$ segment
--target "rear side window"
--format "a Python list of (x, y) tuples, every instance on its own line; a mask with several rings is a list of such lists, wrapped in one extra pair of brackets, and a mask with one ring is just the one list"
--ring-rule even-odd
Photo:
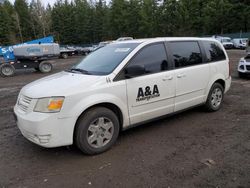
[(207, 62), (211, 62), (225, 60), (226, 58), (225, 54), (223, 50), (221, 48), (216, 42), (208, 41), (203, 41), (204, 46), (207, 58)]
[(165, 48), (163, 43), (157, 43), (145, 47), (134, 57), (128, 66), (135, 65), (141, 65), (145, 67), (145, 74), (149, 74), (156, 73), (169, 69), (167, 59)]
[(173, 57), (172, 57), (176, 68), (178, 68), (190, 66), (200, 64), (202, 63), (202, 56), (198, 42), (190, 41), (186, 41), (184, 42), (171, 42), (170, 44), (170, 48), (172, 52)]

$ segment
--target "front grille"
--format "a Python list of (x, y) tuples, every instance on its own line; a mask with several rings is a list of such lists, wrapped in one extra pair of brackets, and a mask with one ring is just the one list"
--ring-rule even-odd
[(27, 112), (31, 103), (32, 99), (33, 98), (26, 97), (28, 96), (21, 95), (18, 101), (18, 105), (19, 109), (20, 109), (24, 112)]
[(250, 65), (246, 65), (246, 68), (249, 72), (250, 70)]

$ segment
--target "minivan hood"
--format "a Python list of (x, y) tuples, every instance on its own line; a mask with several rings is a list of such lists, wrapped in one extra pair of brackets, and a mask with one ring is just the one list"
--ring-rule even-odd
[(104, 76), (101, 76), (87, 75), (75, 73), (65, 72), (62, 72), (55, 74), (38, 80), (30, 83), (22, 88), (21, 92), (22, 94), (32, 98), (38, 98), (54, 96), (66, 96), (76, 92), (79, 91), (79, 92), (84, 91), (93, 87), (97, 84), (103, 80), (105, 81)]

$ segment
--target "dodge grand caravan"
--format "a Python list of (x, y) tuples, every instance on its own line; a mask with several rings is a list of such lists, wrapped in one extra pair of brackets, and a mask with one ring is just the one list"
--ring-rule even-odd
[(204, 105), (208, 111), (218, 111), (222, 104), (224, 94), (229, 90), (231, 82), (229, 70), (229, 59), (221, 43), (213, 39), (189, 38), (155, 38), (117, 42), (112, 43), (90, 54), (79, 63), (70, 69), (41, 79), (27, 85), (21, 89), (14, 111), (18, 126), (24, 137), (37, 144), (44, 147), (55, 147), (76, 144), (80, 150), (87, 154), (96, 154), (108, 150), (115, 142), (121, 130), (176, 112), (199, 105)]

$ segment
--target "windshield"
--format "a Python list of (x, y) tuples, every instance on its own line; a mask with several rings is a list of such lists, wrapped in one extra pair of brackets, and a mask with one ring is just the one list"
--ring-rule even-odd
[(242, 39), (242, 41), (241, 39), (242, 43), (247, 43), (247, 39)]
[(231, 42), (231, 39), (222, 39), (222, 42)]
[(71, 70), (80, 72), (84, 74), (99, 75), (106, 75), (111, 73), (122, 61), (125, 57), (139, 45), (139, 43), (119, 43), (117, 44), (113, 43), (99, 49), (91, 53), (78, 64), (71, 69)]

